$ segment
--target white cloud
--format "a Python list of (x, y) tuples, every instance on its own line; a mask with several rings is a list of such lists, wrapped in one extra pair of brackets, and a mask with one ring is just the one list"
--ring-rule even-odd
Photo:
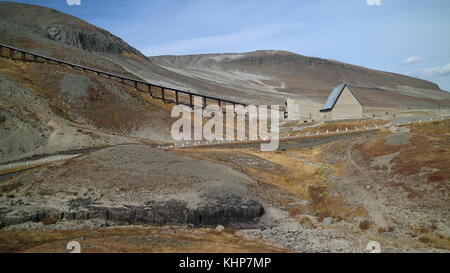
[(229, 47), (247, 44), (254, 44), (263, 39), (270, 37), (290, 28), (298, 26), (298, 24), (292, 24), (288, 23), (286, 24), (276, 24), (261, 26), (261, 27), (245, 29), (240, 31), (225, 34), (215, 35), (177, 41), (148, 47), (143, 50), (144, 54), (153, 56), (175, 54), (183, 54), (209, 51), (212, 52), (218, 52)]
[(371, 6), (381, 6), (382, 2), (381, 4), (381, 0), (366, 0), (368, 5)]
[(423, 59), (419, 56), (411, 56), (405, 59), (405, 60), (401, 62), (401, 64), (408, 65), (414, 64), (419, 62)]
[(440, 76), (445, 76), (450, 75), (450, 63), (447, 64), (443, 66), (439, 66), (430, 68), (427, 68), (422, 70), (422, 74), (427, 77)]
[(70, 6), (77, 5), (81, 5), (81, 0), (66, 0), (67, 4)]

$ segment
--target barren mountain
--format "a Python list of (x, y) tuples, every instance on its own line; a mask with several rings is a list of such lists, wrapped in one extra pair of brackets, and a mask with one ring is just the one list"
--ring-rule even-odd
[(450, 105), (450, 94), (440, 89), (436, 84), (423, 80), (402, 75), (369, 69), (336, 61), (310, 57), (284, 51), (271, 51), (267, 50), (238, 54), (215, 54), (176, 56), (164, 56), (150, 57), (152, 63), (182, 76), (196, 79), (196, 86), (192, 85), (191, 88), (200, 89), (207, 85), (208, 90), (222, 94), (230, 94), (243, 97), (262, 102), (284, 103), (286, 97), (294, 95), (321, 103), (325, 101), (332, 88), (342, 82), (346, 82), (353, 86), (358, 87), (357, 93), (362, 99), (366, 106), (410, 106), (414, 108), (437, 107), (437, 100), (445, 100), (446, 105)]
[(6, 2), (1, 2), (0, 7), (0, 31), (2, 35), (1, 42), (32, 50), (55, 57), (109, 71), (125, 74), (130, 74), (154, 83), (230, 99), (254, 103), (275, 104), (284, 104), (287, 97), (301, 98), (318, 103), (323, 103), (333, 87), (344, 81), (357, 88), (356, 92), (366, 106), (386, 107), (437, 108), (443, 106), (450, 106), (450, 94), (442, 90), (434, 83), (398, 74), (379, 71), (331, 60), (309, 57), (286, 51), (263, 50), (246, 53), (191, 55), (181, 56), (160, 56), (145, 58), (140, 52), (117, 37), (106, 31), (72, 16), (44, 7)]

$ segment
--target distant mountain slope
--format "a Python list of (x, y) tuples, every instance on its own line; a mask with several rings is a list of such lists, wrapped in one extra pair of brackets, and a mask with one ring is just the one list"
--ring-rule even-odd
[[(281, 103), (288, 95), (298, 95), (319, 102), (324, 102), (332, 87), (342, 82), (346, 82), (354, 86), (360, 87), (364, 101), (369, 106), (393, 106), (432, 107), (437, 104), (433, 100), (446, 100), (450, 107), (450, 94), (442, 90), (434, 83), (419, 79), (397, 74), (374, 70), (330, 60), (308, 57), (285, 51), (277, 51), (263, 50), (248, 53), (236, 54), (214, 54), (175, 56), (158, 56), (149, 58), (153, 64), (185, 77), (195, 78), (200, 83), (216, 90), (224, 89), (224, 93), (230, 88), (238, 90), (248, 91), (246, 95), (250, 98), (259, 92), (264, 95), (274, 97), (271, 101)], [(390, 95), (388, 100), (384, 101), (380, 99), (381, 93)], [(393, 96), (397, 98), (397, 101), (391, 101)]]

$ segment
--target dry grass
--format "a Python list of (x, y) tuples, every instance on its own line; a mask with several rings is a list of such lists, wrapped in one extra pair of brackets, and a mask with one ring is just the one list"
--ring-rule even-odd
[[(288, 195), (282, 195), (281, 199), (277, 197), (268, 197), (287, 209), (290, 215), (295, 218), (302, 213), (307, 213), (316, 215), (321, 219), (328, 217), (332, 217), (350, 220), (357, 216), (366, 216), (366, 211), (361, 207), (348, 205), (340, 196), (331, 194), (336, 185), (328, 181), (329, 177), (333, 174), (332, 170), (325, 164), (316, 161), (312, 161), (308, 164), (300, 161), (287, 153), (277, 152), (260, 152), (255, 150), (237, 149), (230, 150), (216, 149), (206, 149), (200, 150), (194, 149), (189, 151), (183, 150), (191, 156), (203, 159), (216, 161), (225, 164), (238, 171), (243, 172), (257, 181), (271, 187), (275, 187)], [(274, 171), (254, 166), (244, 166), (232, 158), (241, 156), (259, 158), (275, 164), (279, 166), (279, 170)], [(304, 149), (297, 151), (290, 151), (310, 160), (314, 160), (315, 150)], [(295, 197), (310, 201), (308, 205), (301, 205), (295, 204), (289, 194)], [(231, 154), (227, 157), (221, 157), (220, 154)]]
[[(358, 143), (352, 146), (352, 150), (357, 152), (359, 160), (362, 166), (370, 166), (376, 158), (397, 153), (383, 168), (379, 167), (373, 167), (374, 170), (382, 171), (388, 177), (400, 177), (405, 178), (404, 180), (386, 184), (389, 186), (402, 188), (410, 198), (414, 198), (425, 196), (429, 192), (423, 189), (424, 184), (428, 184), (433, 191), (450, 191), (450, 186), (448, 182), (450, 179), (450, 154), (450, 121), (443, 121), (428, 123), (410, 125), (411, 134), (407, 142), (401, 142), (397, 144), (387, 144), (387, 138), (381, 137)], [(390, 172), (387, 170), (386, 165), (390, 165)]]
[(174, 227), (127, 227), (125, 228), (112, 228), (88, 230), (34, 230), (0, 231), (0, 252), (69, 252), (65, 249), (68, 242), (77, 238), (84, 238), (77, 241), (81, 244), (82, 252), (131, 252), (135, 253), (144, 252), (188, 252), (193, 253), (197, 252), (218, 253), (255, 252), (267, 253), (276, 252), (287, 252), (287, 250), (278, 248), (267, 244), (257, 240), (249, 240), (234, 234), (233, 230), (227, 229), (222, 232), (209, 229), (190, 229)]
[(5, 193), (9, 193), (23, 186), (23, 183), (18, 182), (20, 183), (12, 183), (5, 185), (0, 186), (0, 193), (4, 194)]
[[(104, 78), (112, 84), (121, 92), (128, 95), (131, 99), (123, 100), (101, 81), (101, 77), (91, 73), (87, 73), (61, 65), (53, 65), (15, 61), (0, 58), (0, 72), (5, 74), (12, 78), (16, 83), (26, 89), (47, 99), (52, 110), (60, 116), (67, 120), (74, 122), (78, 119), (86, 121), (88, 125), (95, 128), (107, 130), (116, 133), (127, 133), (145, 126), (152, 124), (156, 127), (160, 127), (167, 131), (171, 122), (170, 113), (170, 108), (165, 106), (156, 99), (142, 99), (143, 93), (137, 91), (134, 87), (121, 84), (117, 81)], [(66, 100), (60, 91), (60, 82), (64, 75), (63, 73), (87, 77), (90, 82), (88, 89), (88, 95), (80, 98), (75, 102), (70, 100)]]
[(435, 222), (430, 223), (426, 224), (411, 229), (411, 237), (416, 238), (421, 243), (420, 247), (430, 247), (440, 249), (450, 250), (450, 238), (443, 235), (437, 232), (437, 227)]
[(353, 145), (352, 149), (358, 150), (362, 156), (362, 157), (365, 162), (365, 164), (369, 164), (377, 157), (388, 155), (399, 151), (403, 148), (409, 147), (406, 144), (402, 146), (398, 145), (389, 145), (385, 143), (387, 140), (380, 138), (378, 139), (373, 139), (365, 142), (361, 142)]
[(450, 120), (415, 125), (411, 125), (410, 128), (413, 135), (410, 140), (411, 145), (408, 149), (404, 149), (400, 153), (392, 162), (395, 164), (394, 173), (407, 176), (416, 175), (420, 175), (422, 170), (425, 168), (435, 171), (425, 174), (424, 180), (431, 185), (442, 186), (450, 191), (449, 183), (450, 179)]
[(46, 226), (54, 224), (57, 222), (55, 219), (49, 218), (45, 218), (40, 222), (42, 222), (44, 226)]
[(425, 245), (425, 247), (441, 249), (448, 250), (450, 250), (450, 238), (442, 236), (437, 234), (427, 233), (428, 234), (423, 234), (419, 236), (418, 237), (418, 241), (423, 244)]
[(24, 166), (9, 168), (1, 170), (0, 171), (0, 175), (3, 175), (12, 173), (19, 172), (34, 168), (38, 167), (52, 164), (52, 162), (45, 162), (47, 163), (42, 163), (32, 164), (28, 166)]
[(436, 135), (436, 134), (444, 136), (450, 136), (450, 132), (448, 129), (450, 126), (450, 122), (449, 118), (444, 120), (431, 122), (420, 123), (416, 123), (409, 125), (406, 127), (410, 128), (412, 133), (431, 136), (432, 135)]

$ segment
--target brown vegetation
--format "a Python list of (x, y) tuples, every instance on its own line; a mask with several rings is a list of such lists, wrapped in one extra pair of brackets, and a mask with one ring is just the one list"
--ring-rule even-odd
[[(171, 117), (168, 109), (156, 99), (142, 99), (141, 93), (132, 87), (122, 84), (115, 80), (99, 77), (95, 74), (87, 73), (61, 65), (51, 65), (39, 63), (30, 63), (18, 61), (11, 61), (0, 57), (0, 72), (7, 75), (15, 80), (17, 84), (48, 99), (50, 106), (54, 112), (67, 120), (97, 128), (119, 133), (128, 133), (153, 124), (160, 130), (168, 134)], [(74, 98), (66, 97), (61, 91), (60, 85), (64, 75), (83, 76), (88, 84), (86, 96), (78, 95)], [(157, 121), (153, 117), (158, 117)]]
[(69, 241), (76, 240), (81, 244), (81, 251), (86, 253), (93, 252), (190, 252), (212, 252), (221, 253), (250, 252), (287, 252), (287, 250), (274, 247), (257, 240), (249, 240), (234, 234), (233, 230), (227, 229), (222, 232), (209, 229), (190, 229), (175, 227), (130, 227), (126, 228), (110, 228), (91, 230), (24, 230), (0, 231), (0, 252), (67, 252), (66, 245)]
[(380, 126), (386, 124), (389, 120), (374, 120), (370, 119), (368, 120), (345, 121), (341, 122), (328, 122), (315, 127), (308, 128), (303, 130), (292, 133), (291, 135), (298, 135), (308, 133), (313, 135), (318, 131), (322, 133), (326, 132), (327, 130), (331, 133), (335, 132), (339, 129), (340, 132), (346, 131), (346, 129), (351, 130), (355, 130), (356, 126), (359, 130), (364, 129), (364, 125), (369, 128), (372, 128), (376, 126)]
[(371, 222), (367, 220), (365, 220), (359, 223), (359, 228), (362, 230), (368, 230), (371, 226)]

